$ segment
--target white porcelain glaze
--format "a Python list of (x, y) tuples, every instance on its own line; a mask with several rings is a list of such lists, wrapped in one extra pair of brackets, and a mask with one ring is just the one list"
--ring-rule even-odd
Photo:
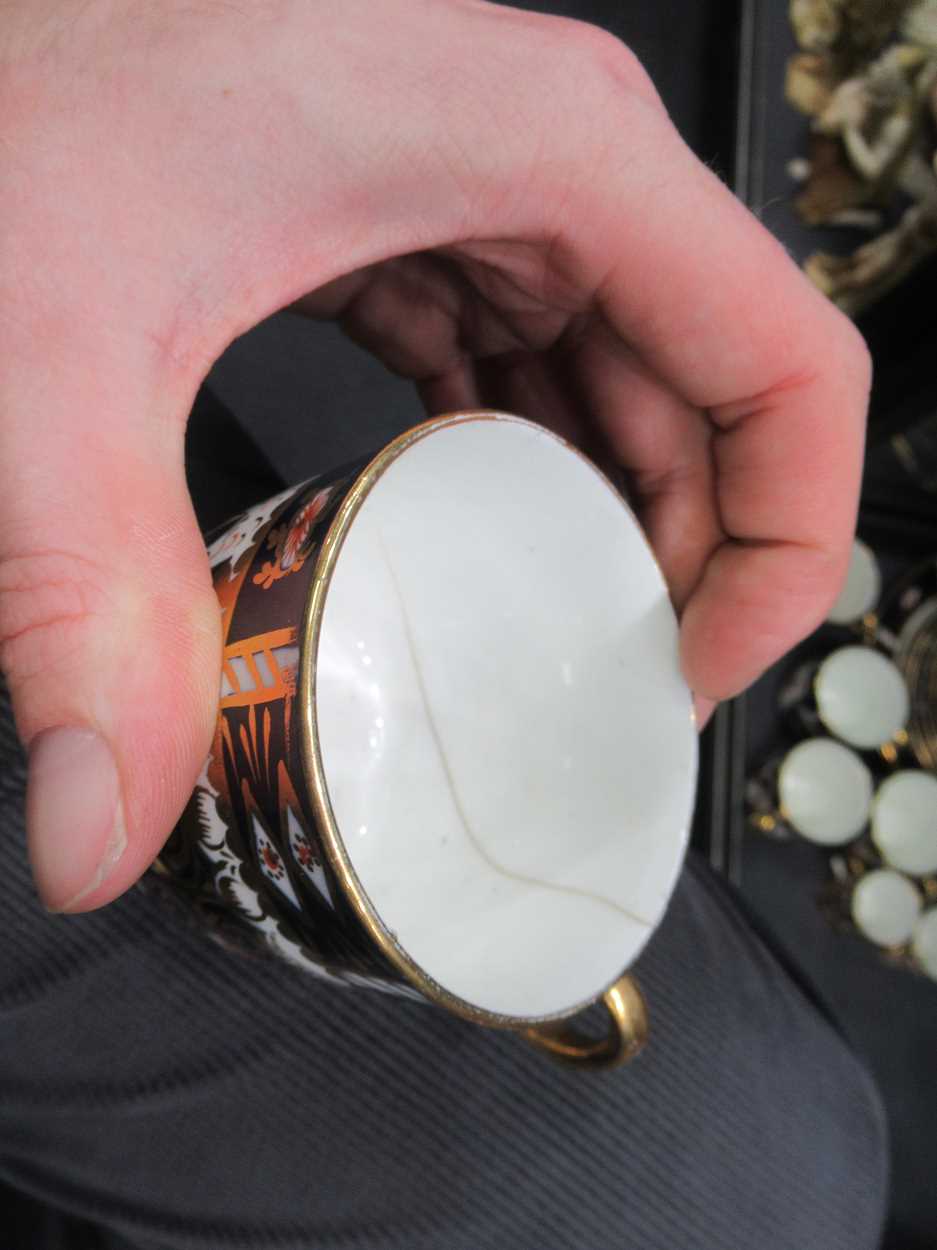
[(778, 777), (779, 801), (783, 815), (802, 836), (820, 845), (837, 845), (856, 837), (867, 824), (874, 785), (869, 770), (856, 753), (842, 744), (826, 738), (813, 738), (800, 743), (789, 752), (782, 763)]
[(882, 946), (903, 945), (911, 936), (921, 911), (922, 904), (920, 895), (914, 886), (906, 877), (891, 869), (879, 869), (868, 873), (859, 880), (854, 888), (851, 905), (853, 919), (860, 932), (871, 941)]
[(932, 907), (921, 915), (916, 924), (912, 939), (912, 950), (914, 955), (924, 972), (933, 979), (937, 980), (937, 907)]
[(937, 777), (922, 770), (900, 770), (882, 783), (874, 797), (872, 812), (872, 837), (884, 859), (895, 868), (918, 876), (937, 871)]
[(554, 436), (526, 423), (504, 418), (468, 421), (438, 429), (409, 447), (388, 467), (369, 493), (342, 547), (327, 595), (317, 659), (316, 701), (319, 742), (330, 801), (353, 867), (379, 916), (411, 959), (443, 988), (478, 1009), (526, 1019), (566, 1012), (599, 994), (642, 949), (667, 905), (684, 854), (694, 789), (697, 750), (690, 695), (679, 671), (677, 623), (663, 581), (638, 525), (604, 478)]
[(876, 559), (870, 548), (859, 539), (854, 539), (846, 581), (827, 618), (832, 623), (847, 624), (860, 619), (874, 608), (881, 592), (881, 576)]
[(820, 666), (816, 674), (814, 690), (819, 715), (830, 732), (853, 746), (869, 750), (891, 740), (906, 726), (910, 710), (910, 701), (905, 679), (895, 664), (868, 646), (848, 646), (834, 651)]

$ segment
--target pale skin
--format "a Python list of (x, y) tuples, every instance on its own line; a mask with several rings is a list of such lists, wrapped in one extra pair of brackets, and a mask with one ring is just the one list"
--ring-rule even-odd
[(811, 288), (782, 249), (680, 140), (643, 68), (623, 45), (591, 26), (466, 0), (256, 0), (243, 4), (206, 0), (7, 0), (0, 7), (0, 653), (30, 765), (27, 819), (36, 884), (47, 907), (72, 911), (101, 907), (127, 889), (151, 863), (185, 803), (209, 747), (217, 700), (220, 638), (217, 607), (183, 475), (183, 429), (200, 380), (232, 339), (277, 309), (300, 301), (311, 315), (336, 318), (393, 369), (417, 381), (429, 413), (485, 405), (531, 415), (592, 447), (604, 443), (630, 473), (636, 501), (681, 615), (682, 665), (702, 708), (739, 692), (821, 620), (842, 584), (855, 520), (869, 377), (868, 355), (856, 330)]

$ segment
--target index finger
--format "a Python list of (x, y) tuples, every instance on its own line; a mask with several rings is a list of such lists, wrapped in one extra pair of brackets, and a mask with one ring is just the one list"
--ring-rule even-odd
[(870, 373), (869, 355), (857, 330), (810, 285), (780, 245), (685, 146), (666, 117), (649, 106), (640, 128), (630, 123), (604, 178), (591, 186), (575, 248), (602, 272), (597, 295), (609, 324), (634, 348), (661, 379), (711, 418), (718, 514), (727, 539), (710, 558), (683, 617), (683, 657), (688, 680), (697, 692), (716, 699), (736, 694), (824, 618), (844, 575), (856, 519)]

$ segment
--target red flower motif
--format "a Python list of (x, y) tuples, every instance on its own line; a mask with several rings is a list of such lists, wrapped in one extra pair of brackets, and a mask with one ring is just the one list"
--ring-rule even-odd
[(309, 535), (317, 518), (322, 511), (331, 492), (329, 487), (317, 492), (313, 497), (299, 512), (294, 519), (286, 536), (280, 560), (280, 568), (285, 571), (291, 569), (296, 561), (302, 547)]
[(278, 853), (271, 844), (265, 843), (262, 847), (261, 853), (264, 864), (275, 877), (279, 877), (283, 875), (284, 870), (282, 861)]

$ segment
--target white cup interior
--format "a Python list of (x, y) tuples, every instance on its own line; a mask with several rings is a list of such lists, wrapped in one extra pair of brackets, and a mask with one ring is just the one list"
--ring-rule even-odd
[(782, 762), (778, 776), (778, 793), (782, 814), (802, 836), (820, 845), (838, 845), (857, 836), (868, 822), (873, 787), (871, 775), (863, 761), (851, 750), (842, 744), (826, 738), (807, 739), (792, 749)]
[(598, 996), (637, 955), (663, 915), (684, 854), (694, 793), (697, 746), (691, 699), (678, 663), (678, 628), (664, 582), (634, 516), (595, 468), (547, 431), (517, 419), (486, 416), (431, 427), (386, 467), (366, 496), (345, 537), (327, 590), (316, 662), (315, 697), (318, 742), (330, 806), (351, 866), (380, 922), (413, 964), (445, 991), (477, 1010), (522, 1020), (562, 1014)]
[(889, 777), (879, 788), (873, 801), (872, 818), (872, 837), (884, 859), (895, 868), (918, 876), (937, 871), (937, 777), (921, 770), (902, 770)]
[(910, 700), (905, 678), (894, 663), (870, 647), (856, 645), (840, 648), (827, 657), (817, 671), (814, 688), (818, 712), (828, 730), (849, 744), (864, 749), (875, 748), (893, 739), (906, 725), (910, 710)]
[(912, 950), (914, 955), (924, 972), (933, 979), (937, 980), (937, 907), (932, 907), (921, 915), (915, 926), (912, 941)]
[(859, 931), (872, 942), (884, 946), (901, 945), (910, 938), (920, 915), (922, 906), (921, 896), (911, 882), (898, 872), (887, 868), (872, 871), (861, 877), (854, 888), (851, 904), (852, 916)]
[(846, 581), (827, 618), (831, 622), (837, 624), (848, 624), (860, 619), (874, 608), (881, 592), (881, 576), (876, 558), (868, 546), (858, 539), (854, 539)]

